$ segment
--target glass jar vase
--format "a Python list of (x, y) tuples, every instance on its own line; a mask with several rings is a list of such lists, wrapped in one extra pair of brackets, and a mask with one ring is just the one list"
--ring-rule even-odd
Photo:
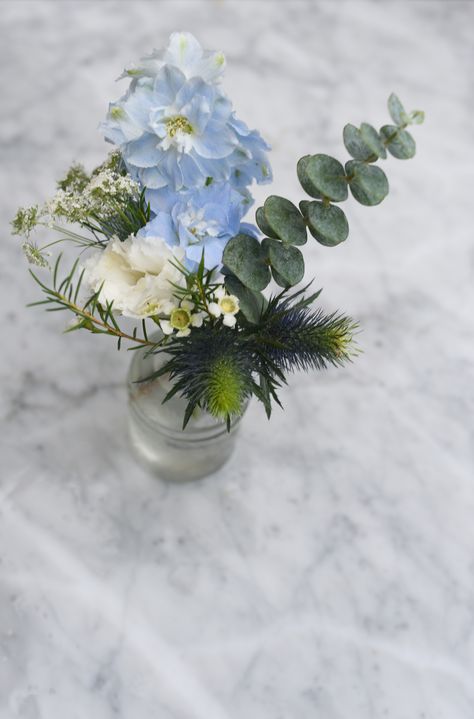
[(166, 353), (150, 354), (145, 347), (134, 351), (128, 375), (129, 430), (132, 447), (136, 456), (152, 470), (154, 474), (165, 480), (184, 482), (205, 477), (217, 471), (230, 457), (234, 449), (240, 418), (233, 420), (229, 433), (225, 421), (217, 420), (208, 413), (197, 409), (183, 431), (182, 426), (186, 401), (176, 395), (163, 405), (162, 401), (173, 385), (167, 375), (146, 381), (166, 360)]

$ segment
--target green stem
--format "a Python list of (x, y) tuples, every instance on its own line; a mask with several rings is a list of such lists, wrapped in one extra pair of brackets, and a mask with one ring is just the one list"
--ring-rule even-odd
[(151, 340), (138, 338), (122, 331), (119, 328), (102, 321), (89, 312), (77, 305), (64, 295), (57, 292), (52, 293), (60, 302), (68, 307), (73, 313), (90, 321), (94, 324), (106, 330), (108, 334), (140, 344), (144, 346), (156, 346), (156, 343), (149, 341)]

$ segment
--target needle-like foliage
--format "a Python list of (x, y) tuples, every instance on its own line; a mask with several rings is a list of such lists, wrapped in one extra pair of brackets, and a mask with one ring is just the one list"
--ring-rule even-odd
[(256, 351), (262, 359), (263, 365), (271, 363), (284, 373), (299, 370), (324, 369), (330, 364), (337, 366), (349, 360), (354, 352), (351, 350), (353, 335), (358, 326), (350, 318), (338, 313), (325, 314), (322, 309), (313, 310), (304, 299), (293, 303), (291, 297), (282, 297), (281, 295), (271, 299), (261, 318), (255, 337)]

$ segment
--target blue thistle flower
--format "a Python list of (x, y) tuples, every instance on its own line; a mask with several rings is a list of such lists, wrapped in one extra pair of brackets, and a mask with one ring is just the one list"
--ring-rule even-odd
[(188, 337), (174, 338), (164, 351), (172, 358), (160, 369), (159, 374), (169, 373), (175, 385), (164, 401), (168, 400), (177, 393), (188, 400), (183, 429), (196, 407), (204, 409), (218, 419), (226, 419), (229, 427), (232, 417), (241, 415), (247, 399), (251, 396), (254, 384), (252, 377), (252, 354), (236, 332), (220, 325), (213, 327), (205, 326), (194, 330)]

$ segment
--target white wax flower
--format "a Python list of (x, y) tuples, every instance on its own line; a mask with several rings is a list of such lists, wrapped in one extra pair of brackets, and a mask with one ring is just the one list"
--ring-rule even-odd
[(236, 296), (227, 294), (223, 285), (214, 290), (214, 301), (208, 304), (208, 309), (209, 313), (216, 318), (222, 316), (224, 326), (233, 327), (236, 325), (236, 319), (235, 315), (239, 312), (240, 307), (238, 298)]
[(171, 335), (176, 330), (177, 332), (176, 337), (185, 337), (189, 335), (192, 327), (201, 327), (203, 323), (204, 313), (198, 312), (193, 314), (191, 311), (194, 307), (194, 303), (184, 299), (180, 304), (171, 311), (169, 320), (163, 319), (160, 320), (160, 327), (165, 335)]
[(113, 309), (128, 317), (137, 318), (162, 314), (169, 315), (178, 304), (173, 296), (174, 289), (171, 283), (183, 285), (184, 279), (182, 273), (169, 262), (176, 259), (181, 262), (185, 253), (180, 247), (171, 248), (160, 238), (131, 236), (122, 242), (117, 238), (113, 238), (104, 250), (98, 251), (85, 262), (84, 282), (95, 292), (101, 288), (99, 300), (103, 304), (113, 302)]

